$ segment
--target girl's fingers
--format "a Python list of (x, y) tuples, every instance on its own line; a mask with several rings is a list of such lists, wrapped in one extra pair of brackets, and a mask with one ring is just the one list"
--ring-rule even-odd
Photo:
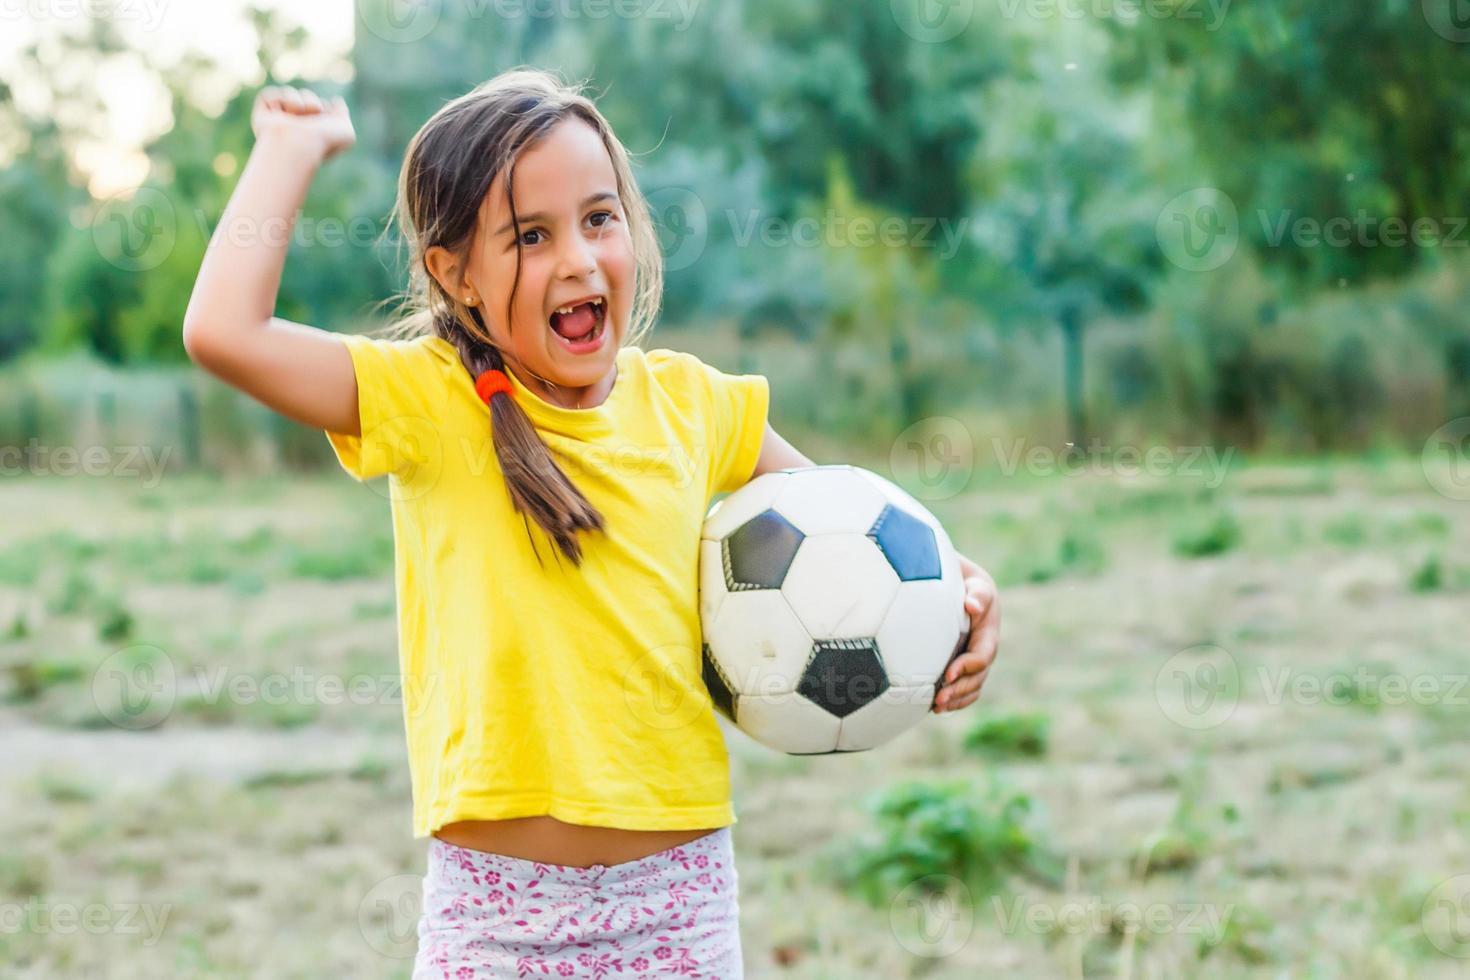
[(993, 587), (983, 579), (976, 577), (971, 577), (965, 580), (967, 610), (983, 615), (994, 603), (996, 593)]
[(983, 686), (988, 676), (988, 668), (983, 668), (975, 672), (966, 674), (957, 680), (943, 685), (936, 694), (935, 703), (939, 708), (947, 709), (958, 699), (971, 693), (978, 692)]
[(948, 687), (949, 691), (947, 701), (952, 702), (958, 698), (969, 694), (978, 691), (984, 680), (986, 670), (982, 668), (979, 672), (966, 674)]
[(311, 115), (331, 113), (347, 114), (347, 106), (344, 98), (339, 96), (326, 100), (311, 90), (298, 89), (288, 86), (271, 86), (261, 90), (258, 96), (258, 105), (265, 110), (288, 113), (294, 115)]
[(300, 97), (294, 90), (288, 87), (283, 87), (277, 90), (276, 103), (283, 112), (296, 113), (300, 108)]
[(975, 702), (979, 696), (979, 692), (977, 691), (955, 702), (946, 708), (947, 711), (956, 711), (967, 707)]
[(985, 621), (979, 624), (972, 632), (967, 650), (957, 657), (946, 667), (944, 677), (945, 683), (952, 683), (965, 674), (987, 669), (993, 662), (998, 652), (999, 624), (994, 617), (988, 617)]

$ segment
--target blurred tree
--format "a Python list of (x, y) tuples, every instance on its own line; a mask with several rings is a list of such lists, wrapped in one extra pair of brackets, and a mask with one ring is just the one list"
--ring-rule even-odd
[(1137, 101), (1125, 102), (1077, 62), (1066, 68), (1052, 62), (1038, 65), (997, 85), (993, 98), (994, 137), (981, 164), (985, 195), (979, 206), (981, 231), (990, 250), (1015, 274), (1018, 286), (1005, 297), (1013, 317), (1039, 317), (1057, 325), (1062, 337), (1064, 401), (1069, 439), (1081, 450), (1088, 436), (1084, 382), (1086, 324), (1101, 315), (1137, 312), (1146, 306), (1149, 280), (1162, 264), (1154, 227), (1156, 212), (1143, 179), (1146, 163), (1139, 155), (1143, 139)]
[[(1264, 260), (1307, 288), (1408, 272), (1425, 250), (1408, 234), (1401, 245), (1383, 244), (1384, 223), (1392, 219), (1408, 230), (1418, 218), (1432, 222), (1440, 236), (1453, 234), (1452, 223), (1463, 218), (1470, 187), (1470, 129), (1454, 122), (1470, 116), (1470, 73), (1464, 43), (1470, 32), (1451, 20), (1454, 3), (1321, 4), (1308, 0), (1264, 0), (1231, 7), (1211, 31), (1199, 19), (1168, 15), (1104, 20), (1113, 40), (1110, 57), (1113, 77), (1126, 84), (1146, 86), (1161, 100), (1175, 100), (1214, 182), (1237, 204), (1243, 236), (1263, 252)], [(1291, 224), (1303, 218), (1320, 223), (1335, 219), (1346, 224), (1339, 247), (1293, 236)], [(1470, 232), (1459, 230), (1462, 247)]]
[(0, 360), (9, 359), (39, 339), (46, 306), (46, 265), (66, 224), (63, 209), (70, 194), (59, 194), (35, 161), (26, 160), (0, 171), (0, 219), (8, 233), (0, 237)]

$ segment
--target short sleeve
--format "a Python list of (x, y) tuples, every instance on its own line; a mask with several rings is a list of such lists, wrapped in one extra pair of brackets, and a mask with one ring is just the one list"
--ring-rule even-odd
[(436, 460), (440, 439), (437, 423), (447, 399), (446, 355), (435, 345), (442, 343), (434, 336), (425, 336), (403, 341), (340, 333), (351, 357), (356, 378), (361, 435), (325, 432), (342, 468), (360, 481), (388, 474), (404, 478)]
[(764, 376), (755, 374), (735, 375), (725, 373), (709, 365), (696, 361), (709, 397), (709, 420), (711, 455), (711, 493), (732, 492), (751, 479), (763, 444), (769, 405), (769, 383)]

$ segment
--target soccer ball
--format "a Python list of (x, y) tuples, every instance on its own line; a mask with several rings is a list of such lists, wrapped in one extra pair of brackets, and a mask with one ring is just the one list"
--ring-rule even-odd
[(703, 678), (717, 710), (747, 734), (768, 747), (794, 755), (859, 751), (876, 747), (916, 724), (929, 711), (947, 665), (966, 646), (969, 624), (957, 555), (943, 527), (918, 501), (885, 478), (850, 465), (822, 465), (765, 473), (719, 502), (707, 516), (700, 545), (700, 602)]

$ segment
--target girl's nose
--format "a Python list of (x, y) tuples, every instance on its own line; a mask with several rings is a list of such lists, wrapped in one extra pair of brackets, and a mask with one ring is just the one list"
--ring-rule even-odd
[(565, 278), (576, 278), (590, 276), (596, 269), (596, 263), (591, 250), (581, 236), (571, 236), (562, 247), (558, 256), (559, 263), (558, 276)]

